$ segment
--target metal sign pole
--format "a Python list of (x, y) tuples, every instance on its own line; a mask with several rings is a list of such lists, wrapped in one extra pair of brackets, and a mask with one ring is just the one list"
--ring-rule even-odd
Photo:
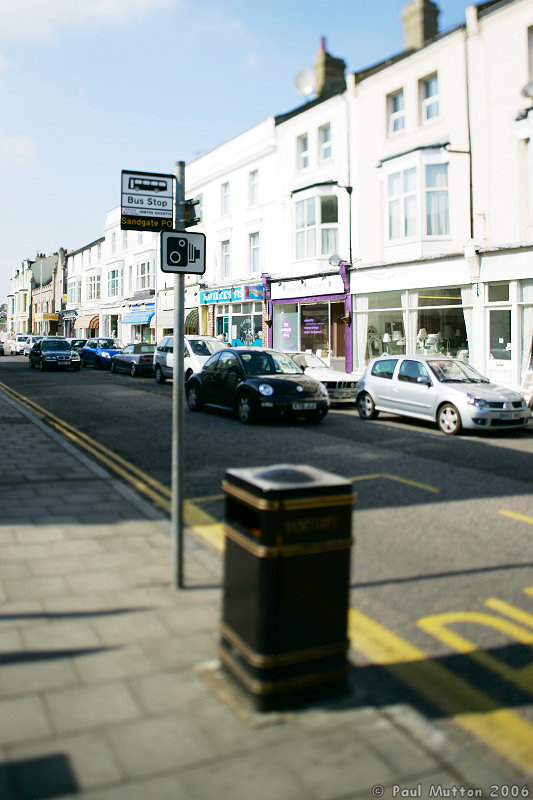
[[(185, 298), (183, 273), (177, 273), (174, 278), (174, 342), (173, 353), (174, 357), (172, 407), (172, 477), (171, 481), (172, 501), (171, 535), (172, 539), (173, 570), (174, 584), (176, 588), (184, 588), (183, 573), (183, 445), (184, 419), (184, 362), (183, 358), (184, 328), (184, 310)], [(174, 230), (185, 230), (185, 163), (179, 160), (175, 166), (176, 183), (174, 225)]]

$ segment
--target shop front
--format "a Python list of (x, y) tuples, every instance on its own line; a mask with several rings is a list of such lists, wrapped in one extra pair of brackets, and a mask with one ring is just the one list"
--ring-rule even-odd
[(138, 342), (145, 342), (150, 343), (155, 342), (155, 332), (150, 324), (155, 312), (155, 302), (131, 305), (128, 312), (122, 317), (121, 336), (122, 340), (129, 343)]
[(208, 334), (217, 336), (223, 335), (226, 341), (233, 346), (263, 346), (263, 340), (262, 332), (263, 326), (263, 298), (264, 294), (262, 285), (244, 285), (230, 288), (211, 289), (200, 292), (200, 306), (208, 308)]
[[(385, 354), (436, 354), (455, 357), (469, 363), (494, 383), (522, 390), (528, 396), (533, 392), (533, 248), (524, 247), (516, 250), (478, 251), (478, 262), (475, 270), (465, 257), (437, 258), (422, 264), (395, 265), (352, 273), (353, 299), (354, 372), (360, 376), (371, 358)], [(451, 279), (449, 283), (438, 282), (445, 276)]]
[(351, 314), (349, 310), (350, 298), (345, 288), (345, 279), (340, 273), (304, 278), (277, 280), (264, 276), (266, 282), (270, 313), (269, 345), (285, 352), (305, 351), (315, 353), (334, 368), (351, 373), (352, 367)]

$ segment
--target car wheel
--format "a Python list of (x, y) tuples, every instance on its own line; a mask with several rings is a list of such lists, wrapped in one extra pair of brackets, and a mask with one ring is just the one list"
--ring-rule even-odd
[(197, 385), (194, 383), (187, 388), (186, 395), (188, 408), (192, 411), (199, 411), (202, 409), (203, 405)]
[(101, 362), (99, 358), (97, 357), (95, 357), (94, 365), (94, 369), (100, 369), (101, 367)]
[(158, 364), (155, 369), (155, 379), (156, 383), (161, 384), (165, 383), (165, 376), (163, 375), (161, 367)]
[(363, 392), (357, 399), (356, 403), (359, 416), (363, 419), (373, 419), (377, 418), (379, 412), (376, 411), (374, 402), (371, 396), (367, 392)]
[(133, 363), (131, 363), (130, 368), (130, 373), (131, 377), (135, 377), (137, 374), (137, 368), (135, 364)]
[(185, 384), (194, 372), (190, 369), (186, 371), (185, 378)]
[(238, 419), (244, 424), (249, 424), (253, 422), (255, 415), (250, 396), (246, 393), (243, 393), (238, 397), (236, 406)]
[(116, 370), (115, 365), (115, 364), (112, 360), (110, 366), (110, 371), (111, 373), (115, 373)]
[(455, 435), (460, 432), (462, 425), (459, 413), (456, 407), (450, 403), (444, 403), (439, 409), (437, 413), (437, 425), (442, 432), (447, 435)]

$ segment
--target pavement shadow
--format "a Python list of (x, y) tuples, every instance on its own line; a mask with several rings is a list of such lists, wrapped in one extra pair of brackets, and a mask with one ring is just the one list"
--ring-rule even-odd
[(6, 800), (44, 800), (71, 794), (77, 794), (80, 790), (68, 757), (60, 752), (48, 755), (14, 761), (8, 764), (0, 764), (0, 796)]

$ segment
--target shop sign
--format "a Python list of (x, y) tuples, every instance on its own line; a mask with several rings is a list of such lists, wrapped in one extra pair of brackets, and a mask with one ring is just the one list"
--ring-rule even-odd
[(201, 291), (200, 296), (200, 304), (205, 305), (220, 303), (243, 302), (243, 301), (262, 300), (264, 296), (264, 290), (262, 285), (254, 286), (241, 286), (224, 289), (220, 289)]
[(146, 311), (155, 311), (155, 303), (154, 302), (150, 303), (142, 303), (129, 306), (129, 313), (133, 312)]

